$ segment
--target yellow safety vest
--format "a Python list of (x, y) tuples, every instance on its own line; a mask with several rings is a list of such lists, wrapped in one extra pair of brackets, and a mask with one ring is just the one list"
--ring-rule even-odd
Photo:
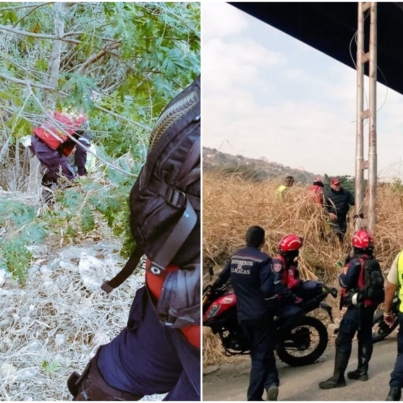
[(288, 190), (288, 188), (286, 186), (282, 185), (280, 186), (279, 186), (277, 190), (277, 194), (282, 197), (283, 197), (286, 190)]
[(398, 274), (398, 279), (399, 289), (398, 294), (400, 303), (399, 307), (399, 311), (403, 313), (403, 251), (402, 251), (399, 256), (397, 264)]

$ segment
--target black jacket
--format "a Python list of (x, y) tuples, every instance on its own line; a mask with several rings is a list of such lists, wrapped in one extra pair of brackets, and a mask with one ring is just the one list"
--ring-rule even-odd
[(325, 211), (328, 213), (333, 213), (337, 215), (337, 221), (346, 221), (346, 217), (349, 210), (349, 206), (355, 206), (355, 201), (353, 195), (347, 189), (342, 188), (337, 192), (332, 189), (326, 192), (325, 197)]
[(273, 311), (273, 307), (275, 296), (274, 275), (272, 271), (272, 259), (266, 254), (254, 247), (246, 247), (235, 252), (222, 271), (214, 285), (219, 287), (226, 283), (230, 278), (237, 300), (237, 305), (238, 321), (254, 319), (259, 319)]

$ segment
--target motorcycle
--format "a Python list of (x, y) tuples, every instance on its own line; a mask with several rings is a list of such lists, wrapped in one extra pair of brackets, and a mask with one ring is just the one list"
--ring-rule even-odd
[(398, 324), (399, 304), (399, 300), (397, 291), (396, 290), (392, 304), (391, 312), (395, 315), (395, 320), (394, 324), (390, 327), (384, 321), (383, 315), (384, 311), (383, 309), (376, 311), (374, 317), (373, 321), (372, 336), (373, 343), (375, 343), (385, 339), (388, 336), (397, 328)]
[[(276, 351), (280, 360), (291, 366), (302, 366), (314, 363), (325, 352), (328, 342), (328, 333), (326, 327), (319, 319), (305, 315), (315, 309), (320, 308), (326, 312), (331, 322), (334, 323), (331, 306), (323, 302), (327, 296), (337, 297), (337, 290), (318, 283), (320, 292), (315, 292), (315, 296), (307, 293), (299, 295), (304, 302), (302, 311), (293, 318), (291, 326), (284, 327), (285, 322), (290, 323), (289, 318), (278, 316), (274, 318), (277, 336)], [(249, 348), (248, 343), (238, 324), (236, 306), (236, 298), (232, 286), (228, 283), (217, 290), (208, 285), (203, 291), (203, 326), (210, 327), (214, 334), (218, 333), (227, 356), (249, 354)]]

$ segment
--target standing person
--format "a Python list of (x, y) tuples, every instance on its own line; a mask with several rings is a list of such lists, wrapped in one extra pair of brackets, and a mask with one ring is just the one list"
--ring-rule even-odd
[(331, 228), (337, 236), (341, 243), (343, 243), (347, 229), (347, 215), (349, 210), (349, 206), (355, 206), (354, 196), (346, 189), (342, 188), (340, 178), (338, 177), (332, 177), (330, 180), (330, 190), (325, 195), (324, 205), (325, 213), (329, 215)]
[[(62, 132), (55, 124), (47, 119), (41, 126), (34, 128), (31, 138), (31, 144), (30, 149), (39, 160), (41, 164), (46, 170), (42, 180), (42, 185), (48, 187), (52, 187), (59, 182), (61, 177), (72, 180), (76, 177), (76, 173), (69, 164), (68, 158), (77, 144)], [(86, 128), (87, 117), (83, 116), (78, 118), (73, 118), (59, 112), (54, 112), (52, 117), (65, 131), (85, 146), (91, 135)], [(75, 162), (79, 170), (78, 175), (85, 175), (85, 164), (87, 156), (87, 151), (78, 145), (76, 146), (81, 149), (76, 151)]]
[(347, 307), (340, 326), (338, 335), (335, 342), (336, 352), (333, 376), (325, 381), (319, 383), (319, 389), (329, 389), (346, 386), (344, 374), (348, 364), (352, 348), (352, 341), (356, 332), (358, 340), (358, 363), (357, 370), (347, 373), (348, 379), (364, 381), (368, 380), (368, 369), (373, 350), (372, 333), (373, 318), (376, 307), (384, 300), (384, 284), (383, 275), (378, 262), (373, 255), (374, 241), (372, 234), (365, 230), (359, 230), (353, 235), (352, 243), (354, 254), (350, 261), (346, 263), (339, 277), (339, 282), (342, 288), (341, 295), (340, 307)]
[(230, 279), (233, 286), (237, 301), (237, 307), (238, 321), (243, 332), (249, 342), (251, 359), (250, 381), (247, 393), (247, 401), (261, 401), (265, 387), (269, 400), (277, 400), (279, 381), (274, 354), (275, 343), (274, 324), (274, 301), (275, 297), (274, 278), (272, 271), (272, 259), (261, 250), (265, 242), (265, 230), (259, 226), (252, 226), (246, 232), (246, 247), (236, 251), (232, 256), (212, 287), (220, 287)]
[(294, 182), (294, 178), (291, 176), (287, 176), (283, 184), (278, 187), (276, 191), (278, 195), (280, 195), (281, 197), (285, 197), (284, 196), (289, 189), (293, 186)]
[[(308, 199), (313, 203), (315, 207), (317, 207), (318, 211), (322, 212), (324, 204), (324, 192), (323, 190), (324, 186), (322, 176), (317, 176), (319, 177), (315, 178), (313, 184), (308, 188), (307, 195)], [(322, 218), (318, 224), (318, 230), (320, 239), (325, 239), (325, 222)]]
[(320, 177), (315, 178), (312, 185), (308, 188), (307, 196), (316, 204), (321, 207), (323, 206), (324, 202), (324, 197), (323, 188), (324, 186), (322, 177), (318, 176)]
[(142, 255), (147, 255), (145, 285), (137, 290), (129, 314), (127, 325), (111, 342), (100, 347), (81, 375), (74, 371), (67, 381), (69, 389), (76, 401), (139, 400), (145, 395), (168, 393), (164, 400), (171, 401), (200, 401), (200, 310), (200, 131), (201, 119), (200, 102), (200, 76), (170, 102), (162, 112), (154, 127), (150, 139), (150, 149), (144, 166), (130, 193), (130, 226), (136, 246), (124, 268), (111, 280), (102, 285), (102, 289), (108, 293), (121, 284), (136, 268)]
[(396, 290), (399, 289), (399, 298), (400, 302), (398, 318), (399, 323), (399, 327), (397, 339), (397, 355), (394, 368), (391, 374), (389, 385), (390, 389), (385, 401), (400, 401), (401, 397), (401, 389), (403, 386), (403, 290), (402, 286), (403, 280), (403, 251), (400, 251), (395, 258), (387, 278), (385, 290), (384, 317), (385, 322), (390, 326), (394, 324), (396, 319), (391, 311), (392, 305)]

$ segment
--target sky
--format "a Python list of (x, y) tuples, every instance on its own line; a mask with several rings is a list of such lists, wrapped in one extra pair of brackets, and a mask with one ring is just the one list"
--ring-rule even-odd
[[(264, 157), (271, 161), (295, 168), (303, 169), (316, 174), (355, 175), (356, 95), (356, 71), (309, 46), (243, 12), (227, 3), (202, 3), (202, 70), (203, 146), (217, 149), (223, 152), (253, 158)], [(403, 176), (403, 96), (379, 83), (377, 88), (378, 178)], [(364, 159), (368, 159), (368, 123), (364, 127)], [(365, 88), (367, 99), (369, 87), (366, 79)]]

